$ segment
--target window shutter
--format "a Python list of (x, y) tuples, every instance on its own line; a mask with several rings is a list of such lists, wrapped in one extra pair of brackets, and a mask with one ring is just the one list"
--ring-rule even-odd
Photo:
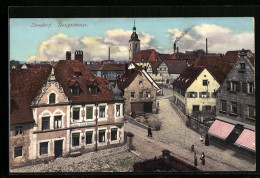
[(197, 98), (197, 92), (195, 92), (195, 98)]
[(204, 111), (205, 110), (205, 106), (202, 106), (202, 110)]
[(207, 96), (208, 99), (209, 97), (209, 93), (208, 91), (206, 96)]
[(240, 82), (237, 82), (237, 92), (240, 92), (241, 88), (240, 90)]
[(202, 98), (202, 92), (199, 92), (199, 97)]
[(247, 93), (247, 84), (246, 83), (242, 83), (242, 91), (243, 93)]
[(87, 119), (92, 119), (93, 113), (93, 107), (87, 107)]
[(227, 81), (226, 85), (227, 83), (227, 91), (230, 91), (230, 81)]

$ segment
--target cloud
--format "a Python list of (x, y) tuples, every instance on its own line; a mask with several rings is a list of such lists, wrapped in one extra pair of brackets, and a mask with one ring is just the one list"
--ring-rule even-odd
[[(98, 36), (86, 36), (81, 38), (71, 37), (61, 33), (54, 36), (50, 39), (40, 44), (39, 51), (39, 55), (37, 56), (34, 55), (29, 57), (28, 60), (30, 62), (34, 62), (35, 58), (39, 61), (56, 61), (61, 60), (65, 58), (66, 51), (70, 51), (73, 53), (77, 50), (83, 50), (83, 55), (84, 61), (102, 60), (106, 60), (108, 57), (108, 49), (110, 46), (110, 53), (111, 59), (116, 60), (128, 60), (129, 55), (128, 46), (129, 41), (132, 31), (126, 31), (122, 29), (111, 29), (113, 30), (108, 30), (103, 38)], [(152, 48), (161, 49), (156, 44), (154, 37), (149, 34), (142, 32), (139, 33), (139, 38), (141, 41), (141, 49), (145, 49)], [(72, 58), (74, 56), (72, 53)]]
[[(205, 51), (206, 41), (206, 37), (208, 40), (208, 52), (211, 53), (226, 53), (226, 51), (231, 50), (238, 50), (243, 48), (246, 49), (250, 49), (254, 52), (255, 48), (254, 47), (254, 34), (252, 33), (243, 33), (237, 34), (233, 33), (231, 29), (215, 25), (203, 24), (201, 25), (192, 27), (188, 33), (182, 37), (182, 38), (177, 44), (178, 47), (179, 45), (179, 50), (184, 52), (185, 50), (204, 49)], [(177, 29), (170, 29), (166, 30), (167, 35), (170, 40), (174, 43), (175, 39), (181, 35), (182, 31), (182, 30), (175, 28)]]

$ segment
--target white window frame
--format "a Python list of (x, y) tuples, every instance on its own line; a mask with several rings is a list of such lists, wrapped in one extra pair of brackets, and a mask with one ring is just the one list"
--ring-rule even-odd
[[(114, 112), (115, 114), (114, 115), (115, 119), (123, 118), (124, 117), (123, 112), (123, 103), (115, 103), (114, 106)], [(116, 105), (120, 105), (120, 114), (118, 117), (116, 114)]]
[[(119, 143), (119, 128), (115, 126), (111, 127), (110, 126), (110, 144), (115, 144)], [(111, 130), (116, 128), (117, 130), (117, 139), (116, 140), (112, 140), (112, 135), (111, 134), (112, 134)]]
[[(70, 135), (71, 139), (71, 142), (70, 147), (73, 149), (71, 150), (79, 149), (80, 148), (82, 144), (81, 141), (82, 135), (82, 131), (80, 130), (76, 130), (71, 132), (71, 137)], [(79, 139), (79, 145), (78, 146), (74, 146), (72, 145), (73, 141), (72, 143), (72, 137), (73, 139), (72, 135), (76, 133), (79, 133), (80, 134)]]
[[(38, 153), (37, 153), (39, 158), (47, 157), (50, 156), (50, 147), (51, 139), (47, 139), (49, 140), (44, 140), (38, 141)], [(49, 153), (45, 154), (40, 155), (40, 144), (45, 142), (48, 142), (48, 152)]]
[[(97, 107), (98, 111), (98, 121), (106, 121), (108, 117), (108, 112), (107, 114), (108, 108), (108, 107), (107, 103), (100, 103), (100, 105), (99, 103)], [(100, 106), (105, 106), (105, 117), (100, 118), (100, 113), (99, 112)]]
[[(130, 96), (131, 98), (135, 98), (135, 92), (131, 92), (130, 91)], [(132, 97), (132, 93), (134, 94), (134, 97)]]
[[(254, 93), (254, 83), (252, 82), (248, 82), (247, 85), (247, 93), (252, 94)], [(252, 84), (252, 92), (250, 92), (250, 84)]]
[[(82, 122), (83, 121), (82, 114), (82, 106), (80, 105), (73, 105), (71, 108), (71, 122), (74, 123)], [(78, 120), (74, 120), (73, 117), (73, 108), (80, 108), (79, 115), (79, 119)]]
[[(23, 146), (15, 146), (13, 150), (13, 158), (16, 159), (21, 159), (23, 156)], [(17, 147), (22, 147), (22, 155), (20, 156), (15, 157), (15, 148)]]
[[(84, 109), (85, 109), (85, 121), (89, 122), (93, 122), (96, 118), (95, 117), (95, 108), (96, 110), (95, 104), (88, 104), (90, 105), (86, 105)], [(86, 113), (87, 111), (87, 107), (92, 107), (93, 108), (92, 119), (87, 119), (87, 113)]]
[[(201, 98), (207, 98), (207, 92), (202, 92), (201, 93)], [(205, 95), (203, 94), (205, 93)]]
[[(88, 129), (84, 130), (84, 136), (85, 140), (84, 138), (84, 144), (85, 148), (89, 148), (93, 147), (95, 143), (94, 139), (95, 129)], [(86, 132), (92, 132), (92, 143), (90, 144), (86, 144)]]
[[(107, 132), (108, 132), (106, 127), (101, 127), (103, 128), (98, 128), (98, 130), (97, 135), (98, 133), (97, 138), (97, 142), (98, 146), (103, 146), (107, 145), (108, 141), (109, 141), (107, 137)], [(105, 142), (99, 142), (99, 131), (101, 130), (105, 130)]]
[[(238, 113), (238, 107), (237, 103), (235, 103), (231, 102), (230, 105), (231, 110), (231, 114), (235, 115), (239, 115), (237, 114)], [(233, 105), (236, 104), (237, 111), (237, 113), (236, 113), (233, 112)]]
[(49, 101), (50, 94), (53, 94), (51, 93), (55, 94), (55, 103), (51, 103), (53, 104), (57, 104), (59, 101), (58, 100), (58, 96), (59, 96), (53, 89), (51, 92), (47, 94), (47, 104), (50, 104)]

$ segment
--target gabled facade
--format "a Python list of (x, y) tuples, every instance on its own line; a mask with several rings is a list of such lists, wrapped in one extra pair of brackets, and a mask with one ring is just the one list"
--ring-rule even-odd
[(174, 103), (181, 108), (184, 113), (188, 115), (193, 115), (201, 111), (210, 111), (214, 112), (216, 104), (216, 98), (215, 91), (219, 88), (220, 84), (210, 72), (204, 67), (188, 67), (173, 83), (173, 91)]
[[(218, 91), (217, 94), (216, 120), (211, 127), (208, 132), (211, 136), (216, 137), (229, 144), (234, 144), (239, 147), (250, 151), (255, 153), (255, 124), (256, 118), (255, 114), (256, 110), (255, 103), (255, 74), (254, 61), (248, 59), (247, 55), (247, 51), (242, 50), (239, 54), (239, 56), (236, 62)], [(229, 131), (224, 137), (220, 137), (215, 127), (227, 130), (227, 127), (230, 127)]]
[(128, 69), (129, 69), (122, 77), (120, 81), (118, 81), (118, 86), (123, 92), (125, 100), (125, 114), (129, 115), (134, 112), (136, 114), (149, 112), (147, 113), (155, 113), (156, 111), (156, 91), (160, 89), (159, 87), (147, 72), (143, 69), (133, 64), (131, 64)]
[[(18, 75), (14, 71), (11, 77), (11, 83), (12, 87), (11, 92), (11, 126), (10, 153), (11, 167), (37, 163), (46, 160), (50, 160), (61, 156), (65, 157), (74, 154), (79, 154), (91, 151), (109, 148), (124, 144), (124, 127), (123, 123), (124, 113), (123, 109), (124, 105), (124, 101), (121, 95), (120, 90), (115, 88), (111, 91), (106, 85), (103, 79), (92, 74), (84, 65), (81, 60), (69, 60), (60, 60), (53, 68), (46, 71), (42, 69), (18, 69), (25, 73), (28, 71), (32, 71), (29, 76)], [(26, 84), (28, 90), (19, 91), (22, 87), (23, 82)], [(23, 128), (27, 131), (20, 131), (20, 127), (26, 124)], [(22, 132), (24, 136), (16, 136)]]

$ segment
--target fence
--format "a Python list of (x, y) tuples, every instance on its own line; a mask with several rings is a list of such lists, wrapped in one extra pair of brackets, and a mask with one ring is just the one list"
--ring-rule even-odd
[(191, 116), (187, 115), (185, 116), (187, 116), (186, 119), (187, 119), (186, 121), (186, 125), (198, 133), (203, 134), (201, 135), (206, 135), (209, 128), (211, 124), (207, 124)]

